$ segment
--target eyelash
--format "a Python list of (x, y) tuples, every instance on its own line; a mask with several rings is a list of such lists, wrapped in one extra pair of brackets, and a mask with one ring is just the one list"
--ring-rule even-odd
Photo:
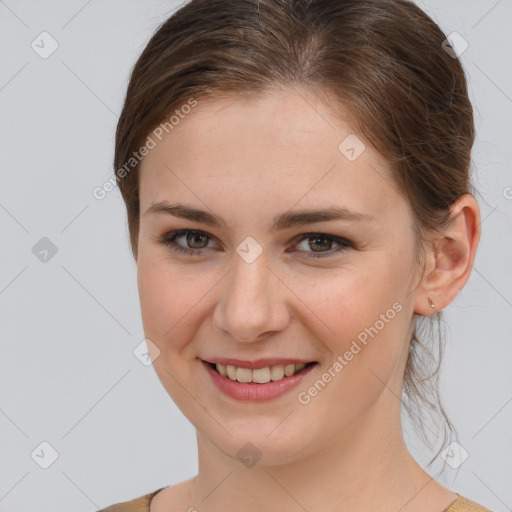
[[(206, 248), (196, 249), (186, 248), (176, 243), (175, 239), (181, 236), (189, 234), (197, 234), (206, 236), (210, 241), (212, 237), (206, 233), (198, 230), (185, 229), (183, 230), (173, 231), (168, 233), (158, 240), (161, 243), (168, 247), (174, 252), (195, 256), (199, 256)], [(348, 240), (330, 235), (319, 233), (307, 233), (300, 235), (300, 239), (296, 242), (297, 244), (307, 239), (316, 237), (331, 240), (340, 245), (337, 249), (332, 250), (321, 253), (309, 253), (311, 258), (319, 258), (331, 256), (333, 254), (342, 252), (350, 248), (354, 247)]]

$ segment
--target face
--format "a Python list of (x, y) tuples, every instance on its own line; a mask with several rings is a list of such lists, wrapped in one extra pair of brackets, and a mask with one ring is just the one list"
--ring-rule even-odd
[[(354, 134), (350, 126), (339, 119), (313, 93), (285, 90), (247, 98), (197, 100), (199, 104), (148, 153), (140, 167), (140, 225), (137, 260), (138, 284), (145, 335), (157, 348), (153, 366), (168, 393), (200, 433), (224, 454), (234, 459), (247, 441), (255, 445), (263, 457), (261, 463), (271, 465), (305, 457), (347, 439), (354, 430), (379, 421), (376, 435), (398, 418), (400, 387), (413, 323), (415, 288), (415, 243), (410, 206), (394, 184), (389, 165), (362, 136)], [(309, 365), (291, 367), (292, 362)]]

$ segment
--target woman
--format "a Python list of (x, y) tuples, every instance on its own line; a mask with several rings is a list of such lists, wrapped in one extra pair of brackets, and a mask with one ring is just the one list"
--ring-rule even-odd
[(403, 404), (421, 422), (417, 405), (430, 397), (428, 366), (421, 353), (430, 343), (419, 336), (419, 320), (435, 319), (468, 282), (480, 236), (480, 210), (470, 190), (469, 167), (475, 128), (463, 68), (439, 27), (414, 4), (404, 0), (193, 0), (170, 17), (153, 36), (134, 67), (116, 135), (115, 169), (127, 212), (133, 254), (135, 258), (144, 331), (155, 370), (168, 393), (197, 430), (199, 471), (194, 478), (104, 510), (112, 511), (237, 510), (326, 510), (426, 512), (488, 510), (435, 481), (411, 456), (403, 440), (400, 416)]

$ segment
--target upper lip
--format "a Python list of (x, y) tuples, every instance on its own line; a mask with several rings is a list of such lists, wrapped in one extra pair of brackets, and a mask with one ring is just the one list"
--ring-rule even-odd
[(250, 361), (231, 358), (210, 358), (207, 360), (202, 360), (206, 362), (216, 364), (228, 365), (242, 368), (255, 369), (280, 365), (299, 364), (301, 363), (306, 364), (314, 361), (311, 360), (303, 360), (291, 358), (263, 358)]

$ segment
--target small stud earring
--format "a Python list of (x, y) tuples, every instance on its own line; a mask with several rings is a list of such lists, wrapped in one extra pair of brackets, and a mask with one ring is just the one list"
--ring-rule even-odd
[(430, 302), (430, 306), (432, 309), (435, 308), (435, 305), (433, 301), (431, 300), (433, 299), (428, 298), (428, 299)]

